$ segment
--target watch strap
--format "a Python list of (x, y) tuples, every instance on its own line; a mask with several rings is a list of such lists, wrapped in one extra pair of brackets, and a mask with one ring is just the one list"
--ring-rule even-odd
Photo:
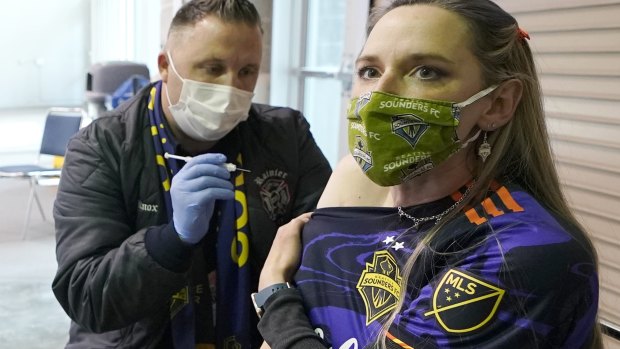
[(258, 292), (250, 294), (254, 305), (254, 306), (259, 318), (262, 316), (263, 311), (263, 307), (268, 298), (279, 291), (285, 289), (292, 288), (291, 284), (287, 282), (283, 283), (274, 284), (264, 288)]

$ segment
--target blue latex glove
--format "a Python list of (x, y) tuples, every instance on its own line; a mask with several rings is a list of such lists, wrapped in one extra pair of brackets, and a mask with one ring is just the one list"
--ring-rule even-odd
[(173, 178), (170, 191), (173, 210), (173, 221), (174, 227), (182, 241), (192, 244), (198, 243), (206, 234), (209, 228), (209, 223), (213, 213), (215, 200), (229, 200), (234, 199), (234, 185), (229, 181), (230, 173), (221, 166), (226, 162), (226, 157), (222, 154), (204, 154), (192, 158)]

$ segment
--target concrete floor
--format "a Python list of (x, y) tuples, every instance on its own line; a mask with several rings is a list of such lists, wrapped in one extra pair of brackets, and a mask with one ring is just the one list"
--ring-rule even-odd
[(37, 209), (33, 208), (27, 239), (21, 240), (22, 229), (29, 185), (26, 180), (0, 180), (0, 223), (0, 295), (0, 348), (63, 348), (68, 336), (69, 319), (55, 299), (51, 290), (51, 284), (56, 268), (54, 230), (51, 220), (51, 209), (56, 188), (46, 187), (40, 188), (39, 193), (49, 221), (43, 221)]
[[(63, 348), (68, 338), (69, 319), (55, 299), (51, 289), (51, 283), (56, 270), (54, 231), (51, 212), (56, 189), (52, 187), (39, 187), (39, 192), (47, 221), (43, 220), (37, 208), (33, 204), (27, 238), (22, 241), (22, 230), (25, 216), (29, 186), (27, 180), (0, 178), (0, 325), (0, 348), (27, 348), (34, 349)], [(15, 111), (0, 111), (0, 129), (5, 130), (5, 135), (0, 138), (0, 166), (36, 161), (46, 110), (17, 110)]]

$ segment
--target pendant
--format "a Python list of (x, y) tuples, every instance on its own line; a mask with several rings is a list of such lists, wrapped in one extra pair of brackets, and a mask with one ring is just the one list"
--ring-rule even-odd
[(481, 144), (479, 148), (478, 154), (481, 158), (484, 163), (488, 157), (491, 153), (491, 147), (489, 143), (485, 142)]

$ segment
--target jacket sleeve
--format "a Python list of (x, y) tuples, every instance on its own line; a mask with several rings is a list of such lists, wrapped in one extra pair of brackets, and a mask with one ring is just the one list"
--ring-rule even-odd
[(314, 210), (332, 172), (329, 163), (316, 143), (310, 130), (310, 125), (300, 112), (297, 117), (299, 160), (299, 170), (300, 176), (297, 187), (297, 193), (293, 209), (293, 217)]
[(309, 349), (328, 348), (319, 336), (315, 333), (305, 312), (301, 297), (299, 293), (296, 289), (287, 289), (278, 292), (267, 299), (264, 308), (265, 312), (258, 325), (259, 332), (272, 349)]
[(136, 185), (140, 178), (120, 178), (119, 162), (113, 155), (103, 156), (119, 150), (110, 144), (116, 144), (107, 137), (95, 137), (91, 126), (78, 134), (69, 144), (54, 208), (57, 244), (56, 248), (58, 268), (52, 287), (54, 294), (67, 314), (80, 325), (93, 332), (103, 332), (125, 327), (156, 312), (167, 311), (171, 294), (182, 288), (184, 284), (184, 272), (168, 270), (150, 256), (145, 246), (145, 235), (149, 229), (156, 233), (169, 230), (168, 226), (153, 227), (134, 231), (132, 220), (129, 216), (122, 182), (130, 181)]

